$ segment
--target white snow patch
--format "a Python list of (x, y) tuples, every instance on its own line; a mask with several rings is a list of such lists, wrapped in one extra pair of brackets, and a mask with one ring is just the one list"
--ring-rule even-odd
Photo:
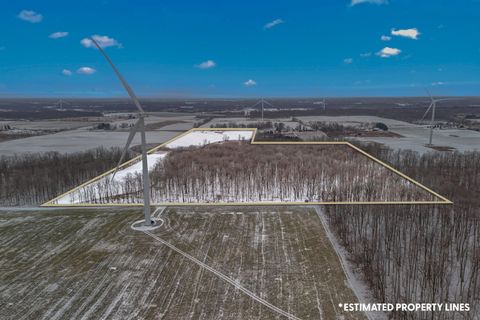
[[(134, 175), (142, 173), (142, 163), (141, 159), (133, 164), (127, 167), (116, 172), (115, 176), (113, 180), (117, 182), (121, 182), (129, 175)], [(148, 168), (149, 172), (152, 171), (157, 163), (166, 156), (166, 152), (161, 153), (156, 153), (148, 154), (147, 157)], [(59, 204), (71, 204), (79, 202), (77, 197), (75, 197), (75, 191), (69, 193), (58, 199), (55, 201)], [(106, 179), (110, 180), (112, 178), (113, 172), (105, 177), (96, 182), (98, 183)]]
[[(123, 169), (118, 171), (115, 175), (114, 180), (118, 182), (122, 182), (128, 175), (142, 174), (142, 163), (141, 159), (134, 164)], [(151, 154), (148, 154), (147, 157), (148, 169), (149, 171), (153, 170), (155, 166), (159, 161), (165, 157), (167, 153), (155, 153)], [(107, 176), (110, 178), (111, 176), (112, 175)]]
[(208, 144), (221, 142), (226, 141), (236, 141), (251, 140), (254, 131), (224, 131), (220, 130), (216, 131), (209, 131), (194, 131), (187, 134), (169, 143), (165, 147), (172, 149), (183, 147), (198, 146), (202, 146)]

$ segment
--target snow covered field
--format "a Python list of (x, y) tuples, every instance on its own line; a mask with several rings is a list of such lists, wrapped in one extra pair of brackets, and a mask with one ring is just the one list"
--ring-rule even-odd
[[(80, 152), (101, 147), (109, 148), (114, 147), (123, 148), (129, 134), (127, 131), (123, 132), (115, 131), (91, 131), (83, 129), (77, 129), (58, 133), (12, 140), (0, 143), (0, 154), (5, 155), (12, 156), (16, 154), (23, 154), (41, 152), (48, 152), (71, 153)], [(179, 132), (167, 131), (146, 131), (147, 143), (160, 144), (167, 141), (177, 135)], [(138, 145), (140, 142), (140, 136), (138, 133), (133, 140), (131, 145)]]
[[(11, 127), (23, 130), (64, 130), (60, 132), (0, 142), (0, 155), (10, 155), (53, 151), (61, 153), (71, 153), (80, 152), (100, 147), (108, 148), (113, 147), (123, 148), (128, 135), (129, 128), (122, 128), (122, 125), (132, 125), (137, 119), (127, 117), (132, 114), (112, 113), (103, 118), (92, 118), (87, 121), (52, 120), (30, 121), (0, 121), (0, 127), (7, 124)], [(194, 115), (160, 112), (146, 118), (147, 130), (147, 143), (161, 144), (176, 136), (180, 130), (188, 130), (192, 128), (196, 120)], [(109, 123), (112, 127), (116, 126), (117, 130), (91, 130), (94, 126), (103, 122)], [(138, 133), (133, 140), (133, 145), (140, 144), (140, 136)], [(164, 122), (171, 123), (157, 128), (155, 126)]]
[(172, 149), (182, 147), (199, 146), (226, 141), (232, 141), (236, 140), (243, 141), (250, 141), (253, 135), (253, 131), (237, 130), (239, 131), (221, 131), (223, 130), (213, 131), (207, 130), (205, 131), (194, 131), (187, 134), (167, 144), (165, 147)]
[[(382, 122), (388, 126), (389, 130), (402, 136), (403, 137), (356, 137), (355, 140), (377, 142), (395, 149), (407, 149), (423, 153), (433, 150), (425, 146), (428, 142), (430, 131), (429, 125), (419, 125), (397, 120), (373, 116), (306, 116), (304, 117), (297, 117), (301, 120), (307, 122), (311, 121), (332, 122), (337, 122), (344, 125), (353, 126), (359, 126), (363, 124)], [(480, 132), (462, 129), (434, 129), (433, 144), (440, 146), (444, 146), (454, 148), (460, 152), (469, 151), (480, 150)]]

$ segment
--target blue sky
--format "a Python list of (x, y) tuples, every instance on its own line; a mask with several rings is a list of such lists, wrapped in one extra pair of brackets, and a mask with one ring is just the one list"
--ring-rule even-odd
[(69, 97), (123, 97), (125, 93), (103, 57), (83, 39), (92, 35), (98, 35), (107, 52), (140, 97), (206, 97), (359, 96), (395, 96), (424, 95), (423, 87), (431, 86), (434, 93), (440, 95), (480, 95), (480, 0), (445, 1), (441, 0), (325, 0), (225, 1), (137, 0), (29, 1), (2, 1), (0, 15), (0, 96)]

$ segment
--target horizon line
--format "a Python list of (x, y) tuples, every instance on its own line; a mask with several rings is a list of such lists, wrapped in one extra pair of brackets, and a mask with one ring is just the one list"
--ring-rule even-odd
[[(407, 98), (429, 98), (425, 95), (386, 95), (382, 96), (378, 95), (354, 95), (350, 96), (336, 95), (330, 96), (326, 95), (310, 96), (279, 96), (258, 95), (254, 96), (233, 96), (215, 97), (187, 96), (183, 97), (153, 96), (139, 96), (139, 100), (244, 100), (267, 99), (287, 100), (288, 99), (356, 99), (361, 98), (384, 99)], [(0, 95), (0, 100), (53, 100), (58, 99), (87, 100), (129, 100), (129, 96), (68, 96), (60, 95), (52, 96), (4, 96)], [(437, 97), (452, 97), (475, 98), (480, 98), (480, 95), (467, 95), (434, 95)]]

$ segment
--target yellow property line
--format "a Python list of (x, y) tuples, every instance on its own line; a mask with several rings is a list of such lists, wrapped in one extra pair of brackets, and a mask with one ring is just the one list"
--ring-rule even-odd
[[(417, 186), (426, 191), (440, 200), (426, 201), (352, 201), (326, 202), (247, 202), (249, 203), (239, 202), (209, 203), (164, 203), (152, 204), (152, 206), (240, 206), (245, 205), (249, 206), (288, 205), (304, 205), (308, 204), (315, 205), (389, 205), (404, 204), (408, 205), (419, 204), (453, 204), (453, 202), (444, 197), (417, 181), (350, 143), (345, 141), (305, 141), (301, 142), (295, 141), (255, 141), (257, 132), (257, 128), (192, 128), (149, 150), (148, 154), (154, 153), (159, 149), (176, 140), (192, 132), (199, 131), (253, 131), (250, 143), (256, 145), (345, 145), (349, 147), (374, 161)], [(144, 205), (142, 203), (126, 204), (59, 204), (53, 203), (57, 200), (114, 172), (114, 168), (70, 190), (41, 205), (44, 207), (139, 207)], [(126, 162), (119, 166), (119, 170), (141, 159), (140, 155)]]

